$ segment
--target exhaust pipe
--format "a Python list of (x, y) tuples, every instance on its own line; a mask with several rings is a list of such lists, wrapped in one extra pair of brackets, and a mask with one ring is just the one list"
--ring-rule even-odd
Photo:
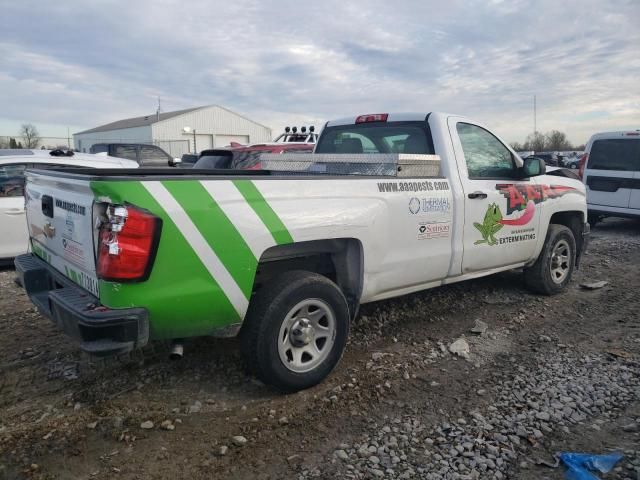
[(184, 346), (181, 340), (173, 340), (170, 352), (169, 357), (172, 360), (178, 360), (182, 358), (183, 356), (184, 350)]

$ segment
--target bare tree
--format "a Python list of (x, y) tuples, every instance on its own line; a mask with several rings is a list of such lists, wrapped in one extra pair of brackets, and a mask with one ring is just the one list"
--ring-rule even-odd
[(513, 150), (517, 152), (519, 151), (523, 151), (524, 150), (522, 146), (519, 142), (511, 142), (510, 145)]
[(20, 136), (24, 138), (25, 142), (25, 148), (36, 148), (40, 140), (39, 133), (37, 129), (34, 125), (29, 123), (30, 124), (23, 124), (20, 129)]
[(572, 148), (571, 144), (567, 139), (566, 134), (557, 130), (553, 130), (545, 134), (545, 148), (549, 150), (556, 151), (562, 151), (571, 150)]
[(544, 135), (539, 132), (537, 132), (528, 135), (523, 145), (523, 149), (528, 151), (531, 150), (536, 152), (540, 152), (545, 150), (546, 146), (546, 140)]

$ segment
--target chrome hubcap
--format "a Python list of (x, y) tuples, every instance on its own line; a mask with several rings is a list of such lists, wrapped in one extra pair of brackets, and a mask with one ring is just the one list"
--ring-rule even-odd
[(290, 333), (290, 341), (293, 346), (297, 348), (303, 347), (309, 344), (313, 339), (313, 335), (314, 333), (313, 328), (310, 324), (309, 319), (305, 318), (301, 318), (294, 323)]
[(325, 360), (331, 351), (335, 341), (336, 329), (336, 320), (332, 309), (327, 303), (319, 299), (307, 299), (294, 306), (286, 316), (281, 326), (278, 339), (278, 351), (280, 359), (285, 366), (290, 370), (297, 373), (307, 372), (315, 368)]
[(552, 280), (557, 284), (562, 283), (568, 275), (570, 270), (570, 247), (567, 241), (561, 239), (555, 246), (551, 255), (550, 270)]

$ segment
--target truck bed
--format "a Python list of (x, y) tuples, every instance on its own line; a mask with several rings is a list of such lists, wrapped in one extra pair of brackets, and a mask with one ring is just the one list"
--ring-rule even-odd
[(69, 177), (82, 176), (86, 181), (86, 177), (100, 179), (104, 180), (109, 178), (126, 179), (126, 177), (134, 177), (139, 180), (145, 177), (161, 178), (170, 177), (183, 177), (188, 178), (193, 177), (222, 176), (235, 177), (258, 176), (266, 176), (271, 175), (271, 172), (266, 170), (241, 170), (219, 169), (189, 169), (167, 168), (149, 168), (141, 169), (135, 168), (131, 169), (117, 168), (99, 169), (78, 167), (76, 168), (66, 168), (58, 170), (54, 169), (45, 169), (31, 168), (26, 170), (29, 172), (55, 177)]

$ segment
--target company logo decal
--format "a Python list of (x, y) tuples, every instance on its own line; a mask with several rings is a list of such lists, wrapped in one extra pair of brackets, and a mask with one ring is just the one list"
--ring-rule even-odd
[(420, 198), (412, 197), (409, 202), (409, 212), (415, 215), (421, 213), (434, 213), (445, 214), (451, 212), (451, 203), (449, 198), (445, 197)]
[(86, 207), (69, 201), (59, 199), (55, 199), (55, 206), (64, 210), (84, 216), (86, 215)]
[(51, 239), (54, 238), (56, 229), (55, 228), (51, 223), (47, 222), (44, 226), (43, 229), (44, 236)]
[(527, 228), (511, 231), (509, 235), (497, 238), (496, 234), (505, 226), (516, 227), (524, 227), (534, 219), (536, 209), (535, 205), (550, 199), (558, 198), (568, 193), (583, 193), (572, 187), (560, 185), (501, 184), (497, 184), (496, 189), (507, 199), (506, 214), (511, 217), (505, 219), (498, 203), (491, 203), (488, 207), (482, 223), (474, 222), (474, 227), (480, 232), (482, 239), (475, 241), (474, 244), (499, 245), (536, 239), (535, 228)]
[(450, 233), (450, 229), (451, 225), (450, 222), (421, 222), (418, 227), (418, 240), (423, 240), (437, 238), (444, 238), (449, 237)]
[(420, 211), (421, 203), (419, 199), (415, 197), (412, 197), (409, 203), (409, 210), (412, 214), (416, 214)]
[(569, 193), (580, 193), (576, 188), (560, 185), (540, 185), (518, 184), (497, 184), (496, 188), (507, 200), (507, 215), (511, 214), (515, 211), (522, 210), (527, 207), (529, 202), (536, 204), (541, 203), (549, 199), (557, 198)]

